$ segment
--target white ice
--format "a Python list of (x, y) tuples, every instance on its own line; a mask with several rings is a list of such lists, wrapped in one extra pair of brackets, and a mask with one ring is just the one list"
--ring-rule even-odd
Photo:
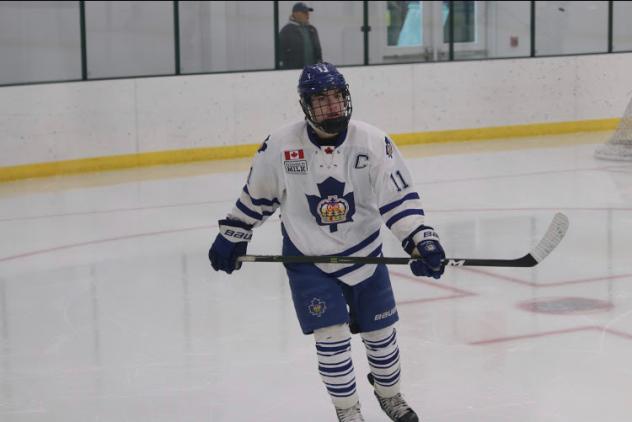
[[(245, 180), (250, 160), (230, 160), (33, 180), (0, 184), (0, 418), (1, 422), (46, 421), (80, 422), (93, 421), (334, 421), (336, 414), (318, 375), (312, 337), (301, 335), (282, 265), (252, 262), (231, 276), (211, 271), (206, 252), (217, 231), (217, 221), (231, 208)], [(607, 132), (514, 140), (403, 148), (425, 206), (428, 224), (436, 228), (450, 257), (513, 258), (521, 256), (537, 243), (555, 212), (562, 211), (571, 219), (568, 234), (556, 250), (535, 268), (449, 268), (440, 281), (413, 277), (407, 267), (390, 267), (401, 320), (397, 325), (402, 358), (403, 394), (426, 422), (630, 422), (632, 413), (632, 163), (597, 161), (591, 154), (608, 136)], [(352, 344), (362, 410), (367, 421), (386, 421), (364, 377), (368, 371), (362, 343), (355, 337)], [(255, 231), (249, 253), (279, 254), (281, 241), (277, 215)], [(395, 238), (384, 228), (385, 255), (404, 256)]]

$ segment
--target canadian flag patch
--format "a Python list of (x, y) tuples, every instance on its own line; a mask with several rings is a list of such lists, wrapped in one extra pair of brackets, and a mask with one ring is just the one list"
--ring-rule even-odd
[(304, 152), (301, 148), (297, 150), (290, 150), (284, 151), (284, 164), (287, 174), (307, 174), (308, 170), (307, 161), (304, 156)]
[(304, 153), (302, 149), (298, 149), (300, 150), (294, 150), (284, 151), (285, 160), (295, 160), (304, 159)]

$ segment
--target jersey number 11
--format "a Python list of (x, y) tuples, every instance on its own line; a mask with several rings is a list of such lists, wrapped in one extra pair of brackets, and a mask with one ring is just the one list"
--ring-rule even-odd
[(391, 173), (390, 177), (394, 184), (398, 192), (409, 187), (409, 186), (404, 179), (399, 170), (395, 172), (400, 181), (402, 186), (398, 182), (393, 173)]

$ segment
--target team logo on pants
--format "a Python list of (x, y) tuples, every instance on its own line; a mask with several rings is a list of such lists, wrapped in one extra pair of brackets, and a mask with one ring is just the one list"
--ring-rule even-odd
[(325, 313), (326, 309), (326, 304), (325, 302), (318, 298), (313, 298), (309, 306), (308, 307), (309, 312), (314, 316), (319, 317), (323, 315)]

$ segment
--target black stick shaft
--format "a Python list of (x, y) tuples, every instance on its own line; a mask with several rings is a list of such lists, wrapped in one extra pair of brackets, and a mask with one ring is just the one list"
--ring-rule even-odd
[[(271, 255), (245, 255), (237, 259), (242, 262), (267, 262), (297, 264), (298, 263), (316, 263), (339, 264), (375, 264), (408, 265), (417, 258), (397, 257), (366, 257), (324, 256), (293, 256)], [(446, 266), (485, 266), (508, 267), (530, 267), (535, 266), (537, 262), (530, 253), (518, 259), (478, 259), (456, 258), (447, 258), (443, 261)]]

